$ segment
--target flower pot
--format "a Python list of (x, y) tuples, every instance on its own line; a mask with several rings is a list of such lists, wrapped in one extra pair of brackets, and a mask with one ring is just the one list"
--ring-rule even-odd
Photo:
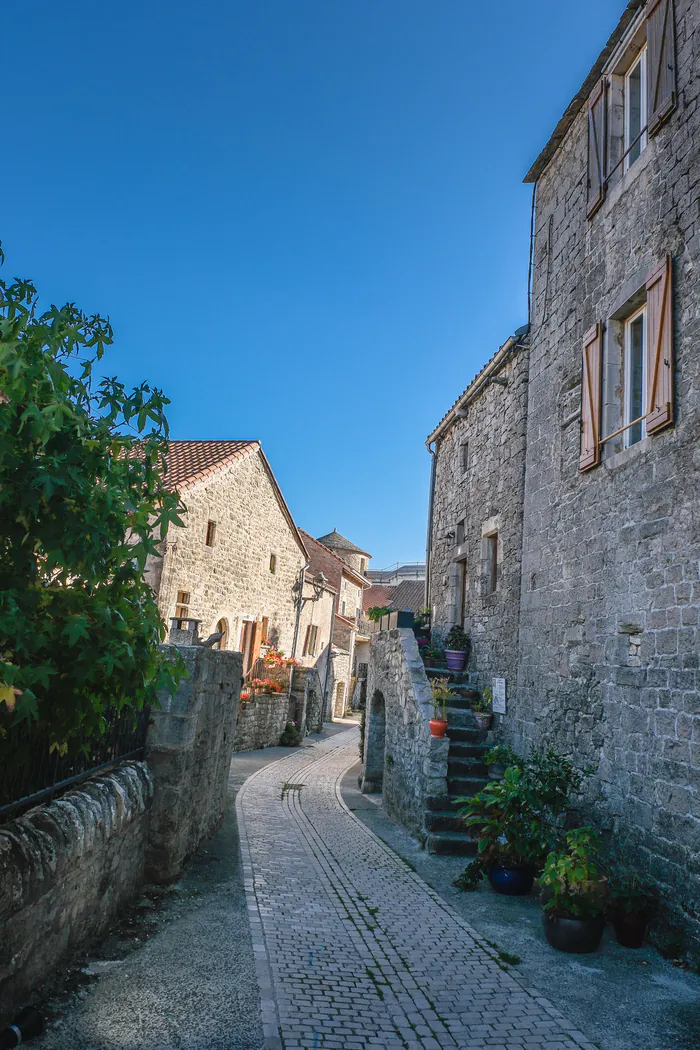
[(491, 725), (493, 716), (491, 712), (472, 712), (478, 730), (483, 731), (488, 731)]
[(641, 948), (643, 944), (647, 925), (647, 917), (641, 913), (614, 913), (610, 917), (615, 930), (617, 941), (621, 946), (634, 949)]
[(460, 672), (464, 671), (467, 659), (467, 652), (459, 650), (450, 650), (446, 649), (445, 652), (447, 666), (449, 670)]
[(448, 727), (447, 721), (438, 719), (430, 719), (429, 724), (431, 735), (437, 738), (444, 738)]
[(521, 867), (511, 868), (495, 865), (487, 869), (487, 875), (490, 885), (497, 893), (515, 896), (526, 895), (530, 893), (534, 880), (534, 869), (530, 867)]
[(425, 668), (434, 668), (435, 664), (435, 658), (427, 656), (423, 656), (423, 660)]
[(591, 953), (598, 950), (605, 925), (605, 917), (600, 917), (585, 919), (571, 918), (560, 916), (543, 911), (543, 925), (546, 938), (549, 944), (556, 949), (563, 952), (578, 954)]

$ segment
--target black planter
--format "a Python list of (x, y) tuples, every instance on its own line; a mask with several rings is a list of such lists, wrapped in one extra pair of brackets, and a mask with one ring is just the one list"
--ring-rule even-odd
[(647, 923), (647, 917), (640, 913), (616, 913), (610, 916), (614, 927), (617, 940), (620, 945), (628, 948), (637, 949), (643, 946)]
[(534, 869), (530, 867), (510, 868), (495, 865), (487, 869), (487, 875), (490, 885), (497, 893), (514, 896), (520, 896), (529, 894), (532, 888), (534, 880)]
[(543, 911), (543, 923), (545, 935), (549, 944), (556, 949), (563, 952), (578, 954), (585, 954), (597, 951), (599, 947), (605, 925), (605, 917), (587, 919), (565, 918)]

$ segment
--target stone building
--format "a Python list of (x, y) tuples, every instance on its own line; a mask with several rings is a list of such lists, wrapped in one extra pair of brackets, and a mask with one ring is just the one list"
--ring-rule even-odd
[(462, 625), (474, 640), (472, 667), (485, 677), (507, 673), (512, 680), (517, 667), (518, 630), (529, 353), (527, 328), (510, 337), (469, 385), (430, 436), (427, 443), (433, 455), (433, 471), (429, 585), (433, 630), (443, 637), (454, 623)]
[(201, 621), (200, 636), (223, 631), (220, 647), (243, 652), (245, 674), (259, 655), (262, 642), (268, 640), (291, 655), (301, 626), (297, 620), (300, 586), (308, 593), (309, 584), (303, 584), (303, 570), (308, 561), (306, 549), (258, 441), (170, 441), (167, 465), (167, 481), (179, 492), (186, 507), (183, 527), (170, 526), (161, 557), (152, 559), (147, 569), (165, 623), (174, 617), (190, 617)]
[(334, 595), (334, 605), (329, 622), (329, 630), (322, 635), (332, 643), (321, 648), (319, 658), (316, 664), (323, 684), (327, 711), (338, 717), (342, 716), (352, 696), (354, 679), (358, 672), (358, 664), (367, 663), (369, 651), (369, 625), (362, 615), (363, 591), (370, 586), (366, 574), (370, 556), (335, 530), (316, 540), (307, 533), (302, 533), (309, 556), (310, 572), (317, 580), (322, 574)]
[(588, 809), (606, 827), (636, 843), (637, 854), (662, 885), (666, 916), (700, 941), (700, 679), (697, 624), (700, 613), (700, 521), (697, 478), (700, 465), (700, 67), (700, 6), (696, 0), (630, 0), (617, 27), (526, 178), (536, 195), (530, 335), (509, 340), (436, 429), (429, 594), (439, 629), (462, 620), (473, 635), (472, 667), (484, 687), (494, 676), (507, 679), (507, 707), (501, 732), (519, 747), (547, 741), (595, 768)]

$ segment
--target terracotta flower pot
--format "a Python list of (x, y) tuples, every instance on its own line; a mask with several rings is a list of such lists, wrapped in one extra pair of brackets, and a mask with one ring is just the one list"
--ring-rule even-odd
[(488, 731), (491, 725), (493, 716), (491, 712), (473, 712), (473, 716), (478, 730), (483, 731)]
[(458, 650), (452, 650), (446, 649), (445, 652), (447, 666), (449, 670), (460, 672), (464, 671), (468, 655), (466, 651)]
[(425, 668), (434, 668), (435, 664), (435, 659), (431, 656), (423, 656), (423, 660)]
[(543, 925), (546, 938), (550, 945), (560, 951), (577, 954), (591, 953), (598, 950), (605, 926), (605, 917), (582, 919), (558, 916), (549, 912), (543, 912)]
[(447, 721), (438, 719), (430, 719), (429, 724), (431, 735), (437, 738), (444, 738), (448, 727)]
[(647, 923), (647, 917), (641, 913), (614, 913), (610, 917), (615, 930), (617, 940), (620, 945), (627, 948), (637, 949), (643, 946)]

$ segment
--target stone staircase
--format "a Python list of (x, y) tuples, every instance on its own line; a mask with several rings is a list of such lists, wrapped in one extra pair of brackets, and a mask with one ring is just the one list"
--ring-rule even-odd
[(478, 694), (470, 682), (468, 674), (449, 671), (444, 667), (426, 669), (427, 678), (448, 677), (451, 689), (459, 695), (451, 703), (447, 710), (449, 748), (448, 761), (448, 794), (426, 798), (425, 826), (427, 834), (426, 847), (429, 853), (468, 856), (476, 855), (476, 844), (469, 836), (457, 816), (456, 798), (474, 795), (484, 787), (488, 779), (488, 770), (483, 758), (489, 747), (486, 741), (489, 733), (477, 730), (471, 710), (471, 702)]

